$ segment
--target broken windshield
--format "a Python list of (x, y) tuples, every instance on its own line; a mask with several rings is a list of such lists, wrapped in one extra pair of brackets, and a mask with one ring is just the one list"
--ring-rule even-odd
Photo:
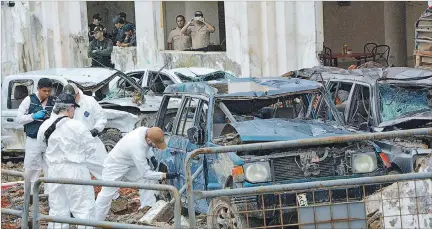
[(231, 117), (232, 121), (243, 121), (257, 119), (268, 119), (272, 118), (293, 119), (299, 118), (306, 119), (323, 119), (319, 111), (321, 106), (322, 108), (329, 106), (322, 106), (319, 103), (327, 104), (327, 100), (320, 100), (321, 92), (317, 90), (313, 92), (283, 96), (275, 98), (261, 99), (253, 99), (247, 100), (243, 99), (229, 100), (223, 100), (223, 105), (215, 109), (224, 109), (223, 106), (227, 108), (224, 113), (230, 113), (227, 118), (220, 112), (215, 112), (215, 118), (218, 120), (217, 114), (223, 115), (219, 119), (226, 119)]
[(180, 78), (182, 82), (199, 82), (206, 81), (219, 80), (228, 79), (232, 79), (236, 78), (232, 75), (226, 72), (222, 71), (218, 71), (203, 75), (192, 75), (194, 76), (189, 75), (185, 75), (179, 72), (175, 72), (174, 74)]
[(414, 87), (404, 87), (388, 84), (382, 84), (378, 86), (380, 103), (380, 115), (383, 122), (409, 116), (414, 114), (423, 112), (427, 111), (431, 111), (431, 107), (428, 100), (428, 89), (424, 88)]

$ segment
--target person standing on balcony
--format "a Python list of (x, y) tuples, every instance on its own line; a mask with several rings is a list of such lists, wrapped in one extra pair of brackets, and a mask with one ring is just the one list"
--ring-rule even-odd
[(124, 30), (125, 20), (118, 16), (114, 18), (113, 21), (115, 28), (113, 32), (112, 33), (112, 42), (113, 44), (117, 44), (118, 41), (122, 42), (123, 41), (125, 37)]
[(117, 41), (116, 45), (119, 47), (129, 47), (136, 46), (136, 37), (133, 26), (132, 24), (126, 24), (123, 28), (125, 36), (125, 37), (123, 41)]
[(96, 14), (94, 15), (93, 16), (93, 20), (91, 24), (89, 24), (89, 41), (92, 42), (90, 41), (94, 40), (94, 35), (93, 37), (92, 33), (94, 30), (96, 26), (101, 26), (105, 32), (106, 30), (102, 24), (100, 22), (102, 21), (102, 17), (101, 19), (100, 14)]
[(206, 22), (202, 12), (200, 11), (196, 11), (194, 17), (191, 21), (189, 21), (187, 25), (182, 28), (181, 31), (184, 34), (190, 34), (192, 38), (192, 48), (193, 50), (205, 48), (210, 44), (210, 33), (216, 32), (215, 31), (215, 27), (207, 22)]
[(90, 42), (88, 49), (88, 56), (92, 59), (92, 63), (91, 67), (109, 67), (114, 68), (114, 66), (111, 62), (111, 54), (113, 50), (113, 45), (111, 40), (107, 38), (105, 38), (104, 33), (103, 27), (99, 26), (96, 26), (93, 32), (94, 40)]
[(178, 15), (176, 18), (177, 27), (170, 32), (168, 38), (168, 49), (171, 50), (186, 50), (191, 48), (192, 46), (192, 42), (190, 34), (185, 34), (181, 32), (182, 29), (185, 25), (185, 19), (183, 15)]

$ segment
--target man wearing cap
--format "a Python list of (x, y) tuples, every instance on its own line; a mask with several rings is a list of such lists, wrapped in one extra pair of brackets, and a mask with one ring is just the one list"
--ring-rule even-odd
[(100, 23), (102, 21), (102, 17), (101, 19), (100, 14), (96, 14), (94, 15), (93, 16), (93, 20), (91, 24), (89, 24), (89, 41), (95, 40), (94, 39), (94, 37), (93, 32), (96, 26), (101, 26), (103, 28), (104, 32), (105, 30), (104, 26)]
[[(86, 155), (93, 153), (95, 149), (94, 139), (84, 124), (80, 121), (73, 119), (75, 110), (79, 105), (75, 103), (74, 96), (63, 93), (58, 96), (53, 111), (56, 115), (52, 116), (41, 125), (37, 134), (37, 150), (44, 153), (44, 158), (48, 165), (48, 172), (46, 176), (50, 178), (63, 179), (72, 179), (91, 180), (90, 172), (85, 163), (86, 159)], [(75, 218), (88, 220), (94, 218), (95, 200), (93, 186), (61, 184), (54, 184), (49, 184), (48, 192), (49, 212), (50, 216), (70, 217), (71, 212)], [(58, 224), (49, 223), (48, 228), (70, 228), (67, 224)], [(85, 228), (83, 226), (77, 228)]]
[(113, 50), (113, 45), (111, 40), (106, 38), (105, 39), (103, 27), (101, 26), (96, 26), (93, 32), (94, 34), (94, 40), (90, 42), (88, 49), (88, 56), (93, 59), (92, 60), (92, 67), (111, 67), (113, 68), (114, 66), (111, 61), (111, 54)]
[[(102, 175), (104, 180), (111, 181), (117, 181), (124, 180), (136, 183), (154, 183), (158, 180), (175, 178), (177, 174), (157, 172), (151, 170), (147, 160), (151, 155), (150, 148), (163, 150), (167, 148), (164, 139), (164, 133), (160, 128), (156, 127), (149, 128), (145, 127), (139, 127), (134, 130), (122, 138), (110, 152), (104, 162), (104, 167)], [(113, 198), (120, 188), (112, 187), (102, 187), (101, 191), (98, 195), (96, 201), (96, 220), (104, 220), (109, 211)], [(150, 207), (156, 202), (155, 191), (151, 190), (139, 190), (141, 208)]]
[(169, 50), (186, 50), (191, 48), (192, 46), (192, 42), (190, 34), (184, 34), (180, 31), (185, 25), (185, 19), (183, 15), (178, 15), (176, 18), (177, 27), (170, 32), (168, 38), (168, 42), (167, 40)]
[(184, 34), (190, 34), (192, 38), (192, 49), (199, 49), (207, 47), (210, 43), (210, 33), (212, 33), (215, 31), (215, 27), (210, 24), (206, 22), (201, 11), (196, 11), (195, 13), (195, 17), (188, 22), (187, 25), (182, 28), (181, 31)]
[(105, 128), (107, 121), (102, 108), (96, 100), (91, 96), (84, 95), (82, 91), (75, 84), (71, 83), (64, 86), (63, 93), (69, 94), (73, 96), (75, 100), (79, 107), (75, 108), (74, 119), (82, 122), (86, 127), (91, 134), (95, 145), (95, 151), (90, 154), (86, 155), (86, 162), (87, 166), (92, 174), (98, 179), (102, 179), (103, 163), (106, 157), (107, 152), (103, 143), (98, 136)]
[(118, 16), (124, 20), (126, 26), (126, 24), (131, 24), (133, 26), (133, 30), (135, 30), (135, 25), (131, 22), (127, 21), (127, 16), (125, 12), (120, 12)]
[(55, 103), (54, 97), (50, 96), (52, 88), (52, 81), (48, 78), (42, 78), (38, 80), (37, 92), (26, 97), (19, 106), (16, 121), (19, 124), (24, 125), (24, 131), (26, 135), (24, 164), (25, 176), (29, 178), (31, 183), (31, 190), (25, 190), (32, 192), (34, 182), (39, 178), (41, 168), (46, 174), (47, 170), (47, 166), (43, 160), (42, 155), (36, 148), (37, 144), (36, 140), (38, 131), (43, 122), (48, 119)]
[(112, 39), (113, 44), (117, 44), (118, 41), (123, 41), (125, 36), (123, 26), (124, 28), (125, 22), (125, 20), (118, 16), (116, 16), (113, 20), (115, 27), (114, 31), (112, 33)]
[(123, 26), (123, 29), (125, 36), (123, 41), (117, 41), (116, 45), (119, 47), (127, 47), (136, 46), (136, 37), (133, 26), (132, 24), (127, 24)]

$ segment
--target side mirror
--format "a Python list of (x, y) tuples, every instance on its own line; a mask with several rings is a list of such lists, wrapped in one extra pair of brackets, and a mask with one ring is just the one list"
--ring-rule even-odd
[(367, 122), (364, 122), (359, 125), (359, 130), (363, 131), (368, 132), (370, 131), (369, 126)]
[(201, 127), (195, 126), (193, 127), (188, 129), (187, 131), (187, 135), (190, 142), (190, 143), (198, 145), (203, 145), (205, 141), (204, 136), (204, 131)]

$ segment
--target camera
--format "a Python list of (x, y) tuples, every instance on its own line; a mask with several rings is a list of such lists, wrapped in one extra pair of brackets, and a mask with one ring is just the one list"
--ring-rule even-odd
[(7, 6), (12, 7), (16, 6), (15, 5), (15, 2), (13, 1), (8, 1), (7, 4)]

